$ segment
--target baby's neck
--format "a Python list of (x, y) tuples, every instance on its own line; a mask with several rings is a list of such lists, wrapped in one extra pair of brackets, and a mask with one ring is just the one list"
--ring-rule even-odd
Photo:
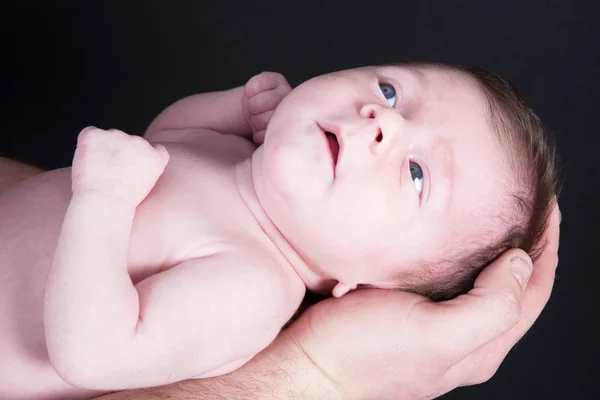
[(254, 156), (236, 165), (235, 170), (236, 184), (241, 198), (244, 203), (267, 237), (276, 249), (288, 263), (309, 290), (322, 293), (330, 293), (335, 283), (329, 279), (326, 279), (320, 276), (314, 271), (310, 267), (294, 248), (273, 222), (264, 209), (257, 196), (254, 183), (253, 166)]

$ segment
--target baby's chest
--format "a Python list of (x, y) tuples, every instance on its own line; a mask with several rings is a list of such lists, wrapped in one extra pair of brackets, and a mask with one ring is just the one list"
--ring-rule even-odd
[(134, 270), (136, 265), (152, 263), (167, 268), (190, 258), (211, 254), (220, 250), (229, 243), (236, 241), (243, 235), (250, 235), (254, 224), (244, 205), (238, 195), (233, 168), (235, 159), (225, 162), (204, 157), (202, 152), (196, 153), (179, 148), (169, 149), (170, 155), (169, 165), (149, 196), (138, 208), (133, 227), (130, 246), (130, 264)]

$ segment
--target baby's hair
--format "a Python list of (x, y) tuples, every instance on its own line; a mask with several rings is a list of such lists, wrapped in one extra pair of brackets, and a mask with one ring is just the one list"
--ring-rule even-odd
[[(517, 210), (504, 216), (491, 216), (507, 228), (503, 236), (490, 244), (468, 243), (445, 257), (445, 260), (432, 261), (423, 265), (423, 270), (437, 273), (424, 273), (425, 283), (403, 288), (426, 296), (435, 301), (447, 300), (467, 292), (471, 289), (478, 274), (508, 248), (520, 248), (527, 252), (534, 262), (538, 259), (546, 245), (543, 239), (548, 223), (549, 217), (559, 192), (558, 156), (554, 137), (542, 123), (515, 86), (495, 73), (485, 69), (451, 64), (408, 61), (392, 64), (398, 66), (416, 66), (435, 67), (455, 71), (470, 78), (485, 96), (488, 116), (502, 146), (508, 150), (509, 167), (513, 173), (508, 177), (515, 185), (507, 185), (513, 191), (510, 204), (501, 204), (503, 210)], [(442, 277), (438, 271), (445, 271)]]

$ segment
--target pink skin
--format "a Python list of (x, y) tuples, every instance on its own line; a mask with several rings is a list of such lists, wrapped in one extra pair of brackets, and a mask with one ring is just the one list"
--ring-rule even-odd
[[(507, 170), (504, 154), (486, 115), (484, 98), (468, 78), (455, 72), (433, 68), (383, 67), (365, 67), (316, 77), (295, 88), (278, 106), (269, 123), (264, 145), (253, 154), (253, 181), (258, 199), (265, 212), (303, 261), (293, 266), (311, 290), (320, 285), (310, 278), (316, 276), (338, 282), (333, 292), (335, 296), (340, 296), (360, 285), (387, 288), (403, 283), (418, 281), (423, 272), (415, 267), (416, 263), (436, 259), (466, 240), (498, 234), (501, 230), (483, 222), (506, 194), (502, 182)], [(425, 172), (421, 194), (410, 176), (409, 161), (417, 162)], [(382, 83), (392, 84), (397, 92), (395, 104), (385, 98), (380, 89)], [(324, 132), (333, 133), (339, 144), (339, 155), (335, 143)]]
[[(338, 297), (359, 284), (384, 287), (419, 276), (413, 262), (438, 255), (442, 247), (490, 230), (481, 222), (493, 199), (499, 198), (502, 157), (483, 112), (483, 101), (468, 81), (458, 75), (431, 69), (415, 71), (398, 68), (364, 68), (314, 78), (287, 95), (290, 89), (281, 75), (269, 73), (257, 75), (244, 87), (187, 97), (168, 107), (150, 126), (144, 139), (117, 131), (86, 128), (80, 135), (72, 169), (49, 172), (3, 196), (2, 221), (18, 234), (8, 234), (1, 266), (9, 280), (1, 280), (7, 324), (2, 324), (4, 372), (3, 394), (32, 398), (51, 392), (62, 398), (83, 394), (67, 384), (97, 390), (158, 385), (192, 377), (209, 377), (236, 369), (270, 343), (301, 302), (306, 287), (322, 289)], [(422, 313), (401, 298), (428, 304), (422, 297), (398, 291), (365, 290), (324, 302), (295, 326), (294, 340), (320, 369), (353, 385), (368, 375), (368, 387), (383, 375), (378, 367), (410, 359), (410, 354), (396, 354), (392, 351), (405, 348), (398, 340), (414, 338), (401, 311), (408, 310), (413, 321), (434, 321), (432, 312)], [(493, 269), (480, 277), (476, 305), (496, 307), (507, 302), (506, 284), (486, 297), (486, 282), (501, 282)], [(423, 324), (415, 328), (426, 347), (411, 346), (417, 359), (433, 347), (441, 321), (437, 319), (429, 336)], [(407, 170), (411, 157), (426, 170), (424, 192), (419, 196)], [(395, 84), (399, 99), (392, 110), (379, 91), (379, 80)], [(486, 309), (476, 315), (505, 322), (508, 312)], [(359, 329), (367, 326), (379, 333), (374, 350)], [(258, 149), (237, 135), (258, 140), (266, 129), (266, 144)], [(325, 354), (352, 354), (337, 365)], [(447, 321), (461, 327), (455, 315), (445, 314)], [(325, 130), (336, 134), (337, 140), (326, 139)], [(318, 333), (343, 331), (348, 328), (343, 336)], [(163, 219), (165, 207), (176, 212)], [(520, 298), (512, 296), (510, 312)], [(463, 296), (449, 306), (469, 301)], [(443, 177), (453, 180), (451, 192)], [(503, 283), (515, 279), (505, 273)], [(465, 234), (455, 234), (454, 225)]]

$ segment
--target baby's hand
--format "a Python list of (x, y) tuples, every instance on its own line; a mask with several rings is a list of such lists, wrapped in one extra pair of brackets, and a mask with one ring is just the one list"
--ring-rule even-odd
[(243, 108), (244, 117), (253, 130), (253, 139), (256, 144), (263, 144), (267, 126), (275, 109), (284, 97), (288, 95), (291, 91), (291, 87), (283, 75), (273, 72), (262, 72), (249, 80), (245, 85), (244, 91)]
[(136, 206), (143, 201), (153, 187), (165, 168), (169, 157), (165, 148), (161, 145), (152, 145), (141, 137), (127, 134), (118, 130), (104, 130), (93, 127), (87, 127), (79, 134), (72, 166), (72, 185), (73, 195), (92, 192), (123, 199)]

